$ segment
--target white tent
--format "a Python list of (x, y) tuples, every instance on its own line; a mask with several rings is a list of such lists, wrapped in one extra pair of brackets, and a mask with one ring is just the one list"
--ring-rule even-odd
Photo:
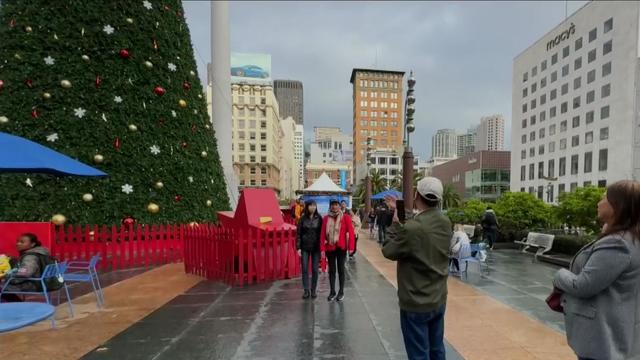
[(301, 191), (298, 193), (330, 193), (345, 194), (349, 193), (349, 192), (335, 184), (327, 174), (323, 172), (321, 176), (317, 179), (316, 179), (312, 185)]

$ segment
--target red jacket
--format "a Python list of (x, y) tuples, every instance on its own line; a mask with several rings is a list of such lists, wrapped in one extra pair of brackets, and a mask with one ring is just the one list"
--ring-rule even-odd
[[(342, 216), (339, 233), (339, 237), (338, 241), (336, 245), (331, 245), (327, 244), (326, 227), (328, 223), (329, 215), (325, 216), (323, 219), (321, 234), (321, 251), (334, 251), (338, 246), (338, 248), (352, 252), (355, 250), (355, 234), (353, 224), (350, 216), (346, 214)], [(349, 240), (347, 245), (347, 233)]]

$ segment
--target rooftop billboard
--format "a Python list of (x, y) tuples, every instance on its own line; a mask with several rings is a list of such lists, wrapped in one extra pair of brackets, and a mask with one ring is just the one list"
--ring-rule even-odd
[(231, 81), (234, 83), (239, 83), (243, 82), (248, 83), (264, 84), (271, 83), (271, 54), (236, 53), (231, 53)]

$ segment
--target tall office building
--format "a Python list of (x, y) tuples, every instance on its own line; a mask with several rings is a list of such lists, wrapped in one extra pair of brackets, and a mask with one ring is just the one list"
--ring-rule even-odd
[(455, 159), (457, 156), (457, 137), (455, 129), (439, 129), (436, 133), (432, 138), (432, 159)]
[(310, 163), (315, 164), (338, 163), (353, 163), (353, 139), (351, 135), (345, 134), (338, 128), (329, 127), (325, 128), (321, 127), (314, 127), (315, 138), (310, 147)]
[(639, 26), (640, 2), (605, 2), (593, 1), (588, 3), (526, 49), (514, 59), (512, 97), (512, 129), (511, 190), (531, 193), (548, 202), (556, 202), (562, 192), (589, 185), (605, 186), (619, 180), (640, 178), (640, 117), (637, 110), (640, 106), (638, 86), (640, 82), (640, 47)]
[(477, 128), (472, 128), (467, 131), (467, 134), (457, 135), (457, 157), (462, 157), (475, 152), (477, 147)]
[(305, 176), (304, 168), (305, 164), (304, 143), (304, 129), (303, 125), (296, 124), (294, 141), (294, 150), (295, 154), (294, 156), (297, 166), (298, 170), (297, 189), (304, 189), (304, 174)]
[(296, 124), (303, 125), (303, 86), (302, 82), (295, 80), (273, 80), (274, 92), (280, 108), (280, 114), (281, 118), (293, 117)]
[(504, 127), (505, 125), (503, 115), (496, 114), (496, 115), (487, 116), (481, 118), (480, 124), (477, 129), (477, 151), (500, 151), (504, 150)]
[[(354, 68), (349, 81), (353, 86), (353, 134), (354, 170), (362, 167), (355, 166), (360, 162), (366, 161), (367, 137), (371, 137), (374, 149), (401, 150), (403, 137), (403, 83), (404, 71), (388, 71), (372, 69), (364, 69)], [(365, 177), (365, 173), (357, 170), (355, 182)]]

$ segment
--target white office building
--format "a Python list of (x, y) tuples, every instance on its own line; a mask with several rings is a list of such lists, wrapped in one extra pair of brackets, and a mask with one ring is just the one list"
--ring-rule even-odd
[(456, 159), (457, 154), (457, 135), (455, 129), (439, 129), (436, 133), (432, 138), (432, 158)]
[(297, 189), (304, 189), (304, 127), (300, 124), (296, 124), (295, 130), (294, 141), (294, 156), (298, 169), (298, 178)]
[(640, 2), (593, 2), (588, 3), (516, 57), (513, 65), (511, 190), (532, 193), (548, 202), (557, 202), (558, 194), (582, 186), (605, 186), (619, 180), (640, 178), (640, 119), (637, 112), (640, 104), (639, 30)]
[[(500, 151), (504, 150), (504, 132), (505, 122), (502, 115), (498, 114), (494, 115), (482, 117), (479, 125), (476, 131), (477, 135), (477, 142), (476, 151)], [(459, 154), (458, 156), (463, 156)]]

